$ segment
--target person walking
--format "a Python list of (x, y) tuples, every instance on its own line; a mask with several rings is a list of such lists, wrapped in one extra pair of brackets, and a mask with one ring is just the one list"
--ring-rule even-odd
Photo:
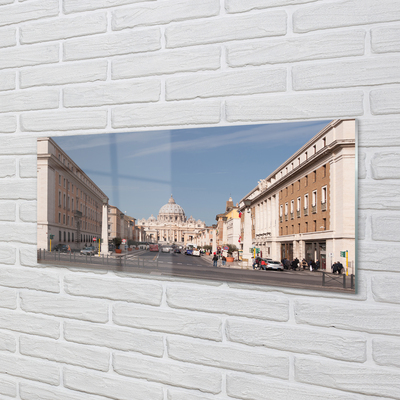
[(213, 267), (217, 267), (218, 257), (216, 253), (214, 251), (213, 259), (212, 257), (213, 263)]
[(223, 254), (222, 259), (222, 266), (225, 266), (226, 264), (226, 258)]

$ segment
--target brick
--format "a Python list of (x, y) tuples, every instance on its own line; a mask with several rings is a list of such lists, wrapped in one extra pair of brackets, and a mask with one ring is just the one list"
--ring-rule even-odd
[(0, 61), (0, 69), (9, 68), (18, 68), (26, 66), (32, 66), (42, 64), (57, 63), (59, 60), (59, 44), (44, 44), (46, 45), (39, 44), (39, 45), (8, 48), (0, 51), (1, 58)]
[(14, 265), (16, 261), (16, 248), (12, 247), (9, 245), (2, 245), (4, 244), (0, 245), (0, 262), (1, 264)]
[(359, 134), (358, 138), (360, 147), (381, 147), (390, 145), (391, 146), (400, 146), (400, 117), (396, 115), (385, 116), (381, 117), (363, 118), (358, 121), (359, 129)]
[[(359, 186), (359, 209), (370, 209), (368, 208), (385, 210), (388, 209), (400, 209), (400, 187), (388, 181), (389, 182), (366, 182)], [(370, 193), (374, 193), (373, 197)]]
[(0, 5), (4, 5), (9, 4), (14, 2), (14, 0), (0, 0)]
[(16, 161), (15, 159), (7, 158), (0, 158), (0, 178), (10, 177), (14, 177), (16, 173)]
[(2, 394), (6, 396), (15, 397), (13, 398), (17, 397), (17, 383), (18, 382), (7, 379), (0, 377), (0, 394)]
[(261, 70), (250, 70), (218, 73), (196, 74), (195, 76), (175, 77), (166, 79), (166, 100), (176, 100), (213, 97), (218, 96), (241, 95), (271, 92), (281, 92), (286, 90), (286, 78), (287, 74), (286, 69), (280, 68), (279, 69)]
[(22, 22), (46, 17), (57, 16), (59, 13), (59, 4), (58, 0), (35, 0), (24, 3), (18, 3), (0, 8), (0, 26), (8, 25), (13, 24), (17, 24)]
[(20, 264), (23, 266), (37, 266), (37, 246), (35, 245), (33, 246), (19, 246), (19, 256)]
[(386, 241), (393, 242), (397, 242), (400, 234), (400, 226), (398, 225), (400, 222), (400, 215), (394, 215), (392, 213), (388, 215), (373, 215), (371, 220), (372, 238), (374, 240)]
[(37, 222), (37, 203), (35, 202), (24, 202), (19, 204), (19, 215), (20, 219), (24, 222)]
[[(17, 121), (16, 116), (12, 115), (0, 115), (0, 133), (13, 133), (16, 131), (17, 127)], [(7, 139), (1, 138), (2, 142)], [(0, 152), (1, 154), (1, 149)]]
[(263, 352), (251, 350), (241, 346), (227, 345), (212, 343), (205, 341), (182, 340), (182, 338), (167, 338), (168, 354), (170, 358), (180, 361), (233, 370), (246, 372), (254, 374), (260, 374), (285, 379), (289, 379), (289, 359), (288, 355), (278, 354), (270, 352)]
[[(330, 303), (318, 303), (299, 300), (295, 302), (295, 317), (297, 323), (325, 327), (329, 328), (333, 326), (337, 329), (360, 331), (368, 333), (376, 333), (400, 335), (400, 316), (393, 308), (386, 306), (365, 305), (351, 304), (351, 313), (343, 311), (347, 303), (336, 300), (334, 304)], [(389, 313), (392, 318), (386, 318)]]
[(400, 257), (400, 246), (394, 242), (389, 243), (381, 242), (375, 242), (371, 241), (367, 242), (360, 241), (358, 244), (358, 268), (362, 270), (387, 271), (398, 272), (398, 264), (393, 261)]
[(235, 13), (248, 11), (256, 9), (262, 9), (272, 7), (302, 4), (312, 2), (317, 0), (270, 0), (267, 2), (263, 0), (225, 0), (225, 8), (228, 13)]
[(284, 328), (278, 324), (270, 324), (255, 322), (228, 320), (226, 323), (226, 335), (228, 340), (250, 346), (261, 346), (289, 352), (311, 354), (345, 361), (362, 362), (366, 361), (366, 338), (361, 335), (352, 335), (347, 332), (337, 333), (330, 333), (326, 332), (322, 335), (319, 329), (306, 328), (294, 326), (285, 326)]
[(372, 177), (377, 180), (386, 179), (400, 179), (400, 173), (399, 169), (400, 165), (400, 153), (390, 152), (382, 152), (380, 153), (375, 153), (371, 161), (371, 165)]
[(131, 81), (125, 80), (120, 82), (114, 82), (111, 84), (97, 84), (93, 87), (89, 86), (84, 86), (68, 87), (64, 89), (64, 107), (82, 107), (131, 103), (154, 102), (159, 100), (161, 91), (161, 80)]
[(219, 0), (193, 0), (189, 3), (184, 0), (171, 0), (169, 1), (158, 1), (157, 3), (149, 2), (144, 2), (134, 6), (116, 9), (112, 14), (112, 30), (119, 30), (144, 25), (152, 25), (167, 24), (174, 21), (178, 21), (215, 16), (219, 14), (220, 8), (220, 4)]
[(282, 399), (289, 400), (360, 400), (360, 396), (355, 396), (347, 393), (325, 389), (321, 389), (313, 385), (306, 386), (298, 384), (295, 382), (289, 382), (282, 380), (275, 380), (257, 377), (247, 374), (227, 373), (226, 388), (228, 396), (249, 400), (266, 400), (264, 399), (278, 400)]
[(372, 114), (377, 115), (396, 114), (400, 114), (400, 108), (399, 104), (400, 98), (400, 88), (395, 88), (375, 89), (370, 92), (370, 96), (371, 110)]
[(0, 91), (12, 90), (16, 88), (16, 72), (14, 71), (3, 71), (1, 72), (0, 73)]
[(60, 322), (53, 319), (31, 315), (15, 311), (0, 310), (0, 328), (2, 329), (36, 335), (54, 338), (59, 338), (60, 326)]
[(131, 351), (153, 356), (158, 357), (162, 357), (164, 353), (163, 335), (152, 333), (148, 331), (121, 329), (114, 326), (104, 326), (66, 321), (64, 324), (64, 338), (69, 341), (82, 344), (100, 346), (125, 351)]
[(69, 274), (64, 277), (64, 290), (69, 294), (79, 296), (105, 298), (109, 299), (153, 305), (160, 305), (163, 292), (162, 284), (136, 280), (134, 282), (123, 279), (110, 279), (104, 280), (104, 278), (84, 277), (74, 274)]
[[(17, 292), (14, 290), (0, 287), (0, 307), (3, 308), (16, 309), (17, 307)], [(2, 252), (0, 249), (0, 257)], [(12, 249), (14, 252), (15, 254), (15, 249)]]
[(396, 83), (400, 82), (400, 72), (398, 66), (400, 62), (400, 58), (381, 58), (372, 58), (360, 60), (335, 62), (319, 64), (314, 66), (310, 65), (300, 65), (294, 66), (292, 70), (293, 78), (293, 88), (296, 90), (305, 90), (335, 88), (348, 87), (364, 85), (373, 85), (389, 83)]
[(161, 37), (159, 28), (143, 29), (117, 33), (69, 40), (64, 43), (64, 60), (74, 60), (104, 57), (142, 52), (157, 50), (161, 48), (160, 41)]
[(177, 363), (170, 360), (160, 359), (153, 359), (122, 354), (113, 353), (113, 367), (114, 371), (121, 375), (158, 382), (169, 385), (195, 389), (210, 393), (220, 393), (222, 382), (222, 374), (214, 370), (209, 370), (185, 364)]
[(60, 372), (58, 367), (52, 363), (45, 362), (41, 360), (40, 361), (25, 357), (18, 357), (14, 355), (10, 355), (2, 354), (2, 361), (0, 364), (0, 373), (3, 373), (19, 377), (46, 383), (53, 385), (59, 385), (60, 381)]
[(23, 25), (20, 30), (20, 42), (23, 44), (28, 44), (55, 40), (59, 40), (99, 33), (103, 33), (107, 31), (107, 18), (105, 13), (97, 13), (95, 14), (88, 14), (81, 16), (62, 18), (53, 19), (46, 21), (42, 21)]
[(386, 302), (400, 304), (400, 294), (398, 288), (400, 283), (400, 279), (396, 276), (390, 275), (385, 275), (383, 276), (373, 276), (371, 283), (372, 287), (372, 291), (375, 301), (382, 302)]
[(22, 288), (56, 293), (60, 293), (60, 286), (58, 273), (48, 271), (41, 269), (23, 268), (14, 266), (12, 267), (2, 267), (0, 270), (0, 285), (16, 288)]
[(220, 68), (221, 64), (220, 58), (221, 56), (221, 49), (217, 47), (197, 48), (195, 53), (191, 50), (168, 50), (161, 52), (146, 54), (140, 54), (116, 59), (112, 61), (112, 79), (119, 79), (166, 74), (170, 74), (178, 72), (194, 72), (204, 70), (215, 70)]
[[(208, 395), (204, 393), (199, 394), (199, 392), (197, 391), (189, 391), (185, 390), (173, 389), (168, 388), (167, 391), (167, 399), (170, 400), (214, 400), (217, 398), (216, 397), (212, 395)], [(219, 396), (217, 399), (220, 400), (229, 400), (228, 398)]]
[(34, 90), (13, 92), (9, 93), (0, 93), (0, 102), (2, 106), (1, 112), (24, 111), (59, 108), (59, 92), (55, 89), (48, 89), (38, 90)]
[(105, 81), (107, 78), (107, 60), (96, 60), (94, 61), (76, 62), (65, 63), (49, 66), (32, 68), (20, 71), (20, 84), (21, 88), (24, 88), (36, 86), (57, 85), (62, 85), (72, 83), (82, 83), (100, 81)]
[(122, 379), (114, 375), (108, 375), (82, 369), (73, 369), (68, 367), (64, 369), (64, 387), (82, 392), (94, 394), (120, 400), (142, 400), (146, 398), (154, 400), (163, 400), (163, 395), (162, 386), (143, 381)]
[(372, 355), (374, 360), (378, 365), (396, 367), (400, 367), (400, 344), (398, 340), (388, 339), (374, 338), (372, 341)]
[[(15, 221), (16, 217), (16, 204), (15, 202), (1, 201), (0, 204), (0, 221)], [(1, 259), (5, 258), (2, 255)]]
[(14, 46), (16, 45), (16, 29), (14, 26), (13, 28), (9, 28), (1, 29), (0, 32), (0, 48)]
[(19, 166), (19, 176), (22, 178), (36, 178), (37, 176), (37, 157), (33, 156), (29, 156), (31, 157), (25, 157), (20, 159)]
[(181, 312), (177, 312), (149, 307), (143, 307), (120, 303), (113, 306), (113, 322), (119, 325), (127, 326), (161, 332), (171, 333), (219, 341), (222, 339), (221, 324), (220, 318), (196, 313)]
[(63, 388), (44, 387), (32, 384), (33, 383), (19, 382), (19, 393), (22, 400), (55, 400), (53, 399), (62, 400), (108, 400), (107, 398), (98, 396), (93, 396), (86, 393), (78, 394), (80, 393)]
[(96, 300), (66, 297), (52, 294), (25, 292), (20, 293), (21, 303), (21, 309), (27, 312), (38, 313), (61, 317), (79, 319), (94, 322), (102, 322), (104, 323), (108, 321), (108, 307), (106, 303)]
[(320, 4), (297, 9), (293, 15), (293, 28), (294, 32), (302, 33), (320, 29), (336, 28), (340, 27), (369, 24), (390, 21), (397, 21), (400, 17), (400, 10), (395, 2), (386, 0), (379, 2), (375, 0), (346, 0), (344, 1), (337, 1), (333, 3)]
[(286, 35), (287, 25), (287, 16), (285, 11), (270, 11), (254, 14), (241, 16), (229, 16), (222, 19), (218, 18), (193, 22), (182, 23), (167, 27), (165, 31), (166, 41), (166, 47), (170, 48), (188, 46), (201, 44), (225, 42), (232, 40), (248, 39), (266, 37)]
[(38, 132), (47, 131), (68, 131), (86, 129), (104, 129), (107, 125), (107, 110), (56, 110), (58, 111), (46, 112), (39, 112), (23, 114), (21, 116), (21, 127), (22, 131)]
[(366, 162), (366, 153), (359, 152), (358, 155), (358, 178), (361, 179), (365, 179), (367, 175)]
[(74, 365), (106, 372), (109, 368), (109, 361), (110, 355), (107, 351), (90, 348), (80, 345), (65, 343), (48, 339), (38, 338), (31, 336), (21, 336), (19, 343), (19, 350), (22, 355), (45, 359), (59, 363), (71, 364)]
[(391, 25), (391, 26), (378, 27), (371, 29), (371, 46), (372, 50), (376, 53), (395, 52), (400, 52), (400, 25), (395, 26)]
[(167, 288), (167, 302), (170, 307), (218, 313), (264, 319), (282, 321), (287, 321), (289, 317), (289, 301), (287, 299), (273, 295), (261, 294), (254, 291), (239, 291), (216, 289), (209, 289), (201, 287), (197, 290), (193, 287), (188, 288), (180, 286), (175, 287), (171, 286)]
[(319, 118), (343, 118), (349, 116), (353, 117), (363, 114), (363, 93), (359, 91), (342, 92), (328, 93), (328, 92), (308, 94), (281, 94), (266, 96), (259, 96), (237, 99), (230, 99), (226, 100), (226, 114), (228, 122), (251, 121), (264, 121)]
[(355, 31), (328, 33), (313, 35), (290, 37), (284, 39), (256, 40), (249, 42), (227, 44), (227, 62), (229, 66), (234, 67), (250, 65), (256, 65), (284, 63), (340, 57), (363, 55), (365, 47), (365, 36), (366, 34), (364, 30), (353, 30)]
[(150, 125), (153, 126), (165, 126), (185, 124), (215, 124), (219, 122), (221, 117), (220, 101), (208, 101), (206, 102), (188, 102), (168, 104), (137, 105), (116, 107), (112, 111), (112, 127), (115, 128), (141, 127)]
[(359, 209), (358, 218), (358, 239), (361, 240), (365, 240), (366, 236), (366, 229), (367, 215), (363, 214)]
[(0, 332), (0, 351), (16, 352), (16, 340), (14, 336), (10, 334)]
[(384, 370), (368, 366), (352, 365), (354, 364), (332, 361), (300, 358), (296, 357), (295, 362), (295, 379), (300, 382), (321, 386), (367, 395), (386, 396), (391, 398), (400, 399), (400, 371)]
[[(86, 11), (112, 7), (122, 5), (133, 4), (139, 2), (143, 2), (143, 0), (86, 0), (83, 2), (80, 0), (64, 0), (63, 5), (64, 12), (67, 14), (69, 13)], [(146, 0), (149, 1), (157, 1), (155, 0)]]
[[(25, 243), (30, 244), (36, 244), (36, 224), (18, 223), (5, 223), (0, 225), (0, 241), (8, 241)], [(2, 186), (0, 182), (0, 194)]]

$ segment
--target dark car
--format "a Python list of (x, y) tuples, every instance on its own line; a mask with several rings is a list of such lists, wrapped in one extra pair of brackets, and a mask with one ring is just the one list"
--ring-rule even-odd
[(68, 250), (68, 245), (64, 244), (57, 244), (53, 249), (53, 251), (58, 251), (62, 253), (66, 253), (70, 250)]
[(181, 250), (179, 248), (175, 248), (174, 251), (174, 253), (181, 253)]

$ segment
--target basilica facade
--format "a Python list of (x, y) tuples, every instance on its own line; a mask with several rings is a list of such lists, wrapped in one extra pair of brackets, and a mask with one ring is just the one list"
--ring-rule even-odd
[(182, 207), (176, 203), (172, 195), (171, 196), (168, 203), (162, 206), (159, 211), (157, 218), (152, 214), (146, 221), (145, 217), (138, 221), (137, 225), (143, 227), (150, 241), (155, 243), (166, 244), (177, 244), (184, 245), (192, 242), (193, 239), (200, 230), (206, 227), (205, 221), (196, 220), (191, 216), (187, 218)]

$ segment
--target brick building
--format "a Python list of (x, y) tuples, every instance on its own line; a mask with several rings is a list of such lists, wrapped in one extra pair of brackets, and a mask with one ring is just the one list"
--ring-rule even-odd
[[(355, 120), (335, 120), (330, 123), (265, 179), (260, 181), (256, 187), (241, 200), (241, 210), (246, 211), (242, 217), (242, 234), (244, 240), (243, 251), (250, 258), (248, 246), (260, 248), (263, 256), (276, 259), (289, 258), (320, 260), (322, 268), (330, 267), (331, 263), (339, 259), (341, 252), (347, 250), (349, 254), (350, 265), (354, 265), (355, 259), (355, 130)], [(244, 205), (244, 200), (250, 200), (249, 210)], [(245, 223), (249, 224), (246, 237)]]

